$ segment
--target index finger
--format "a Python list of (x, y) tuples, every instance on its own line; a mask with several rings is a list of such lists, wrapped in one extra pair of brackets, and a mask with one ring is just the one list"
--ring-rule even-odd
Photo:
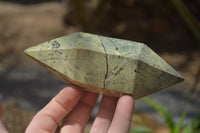
[(81, 96), (81, 91), (78, 87), (70, 85), (71, 86), (68, 86), (59, 92), (43, 109), (36, 114), (26, 130), (25, 133), (33, 133), (37, 132), (44, 133), (53, 133), (56, 131), (57, 127), (62, 120), (74, 107), (79, 100)]

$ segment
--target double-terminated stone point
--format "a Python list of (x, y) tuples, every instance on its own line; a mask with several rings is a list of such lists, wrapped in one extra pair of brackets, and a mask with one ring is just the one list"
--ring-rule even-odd
[(147, 46), (145, 44), (136, 42), (112, 38), (96, 35), (85, 33), (80, 32), (61, 37), (32, 47), (24, 51), (26, 54), (35, 60), (45, 68), (54, 74), (63, 81), (68, 84), (74, 84), (88, 91), (99, 93), (111, 96), (120, 96), (123, 94), (131, 94), (136, 99), (149, 94), (153, 93), (176, 83), (183, 81), (183, 77), (178, 73), (160, 57)]

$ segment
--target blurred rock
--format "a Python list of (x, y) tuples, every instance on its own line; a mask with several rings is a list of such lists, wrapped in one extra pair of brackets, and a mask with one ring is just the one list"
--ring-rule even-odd
[(24, 132), (27, 126), (32, 119), (34, 115), (33, 113), (27, 111), (22, 109), (19, 104), (18, 101), (14, 100), (12, 101), (11, 101), (4, 106), (3, 107), (3, 111), (2, 120), (5, 125), (7, 128), (9, 132), (14, 133), (20, 133)]

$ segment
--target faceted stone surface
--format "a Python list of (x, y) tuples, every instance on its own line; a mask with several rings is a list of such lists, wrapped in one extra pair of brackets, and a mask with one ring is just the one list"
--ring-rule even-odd
[(118, 39), (96, 35), (80, 32), (78, 32), (49, 41), (27, 49), (25, 53), (66, 83), (69, 84), (74, 84), (79, 86), (85, 90), (102, 94), (118, 97), (124, 94), (130, 94), (136, 99), (149, 94), (153, 93), (169, 86), (177, 83), (183, 81), (183, 77), (178, 73), (160, 57), (147, 46), (145, 44), (126, 40)]

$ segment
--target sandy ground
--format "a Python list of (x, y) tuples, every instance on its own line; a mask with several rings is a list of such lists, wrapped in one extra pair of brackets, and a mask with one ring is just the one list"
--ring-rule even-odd
[[(64, 26), (63, 21), (63, 17), (66, 10), (64, 5), (59, 3), (46, 3), (35, 5), (29, 5), (27, 6), (9, 3), (0, 2), (0, 99), (5, 106), (4, 111), (4, 121), (11, 131), (14, 132), (13, 127), (16, 128), (16, 123), (23, 125), (23, 128), (17, 129), (19, 132), (23, 131), (27, 124), (35, 112), (42, 108), (50, 99), (66, 85), (23, 54), (23, 50), (29, 47), (60, 36), (81, 30), (77, 26), (71, 25)], [(194, 93), (190, 92), (194, 85), (195, 79), (197, 79), (200, 66), (200, 51), (198, 48), (198, 44), (182, 23), (178, 20), (166, 22), (166, 18), (152, 20), (148, 20), (144, 11), (139, 8), (133, 9), (135, 12), (132, 14), (137, 16), (134, 20), (130, 19), (128, 22), (124, 20), (123, 15), (119, 11), (117, 17), (119, 17), (121, 21), (115, 21), (113, 25), (111, 26), (99, 24), (96, 29), (92, 31), (101, 34), (116, 37), (144, 42), (147, 42), (154, 50), (185, 77), (185, 81), (182, 83), (164, 90), (158, 93), (151, 95), (152, 98), (158, 101), (167, 108), (177, 121), (183, 111), (187, 111), (187, 117), (185, 123), (187, 123), (196, 116), (200, 111), (200, 102), (199, 98), (200, 94), (200, 82), (197, 82), (195, 87), (196, 89)], [(156, 114), (150, 107), (140, 101), (136, 101), (136, 110), (142, 112), (150, 114), (160, 122), (164, 120)], [(102, 21), (106, 23), (108, 16), (102, 16)], [(116, 16), (111, 15), (109, 22), (116, 19)], [(178, 30), (174, 30), (173, 24), (179, 24), (176, 28)], [(19, 111), (8, 111), (18, 107)], [(111, 14), (116, 10), (112, 9), (107, 15)], [(14, 99), (14, 104), (7, 104)], [(20, 115), (22, 119), (18, 118), (16, 114)], [(28, 113), (30, 117), (26, 117)], [(19, 107), (16, 102), (16, 100), (19, 104)]]

